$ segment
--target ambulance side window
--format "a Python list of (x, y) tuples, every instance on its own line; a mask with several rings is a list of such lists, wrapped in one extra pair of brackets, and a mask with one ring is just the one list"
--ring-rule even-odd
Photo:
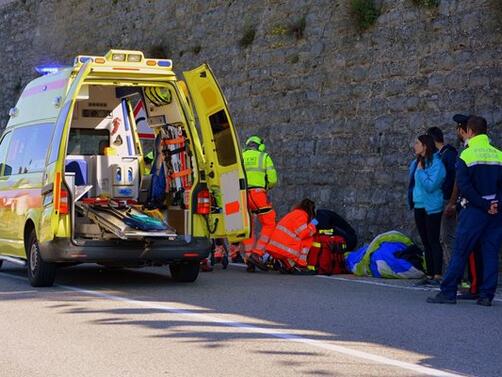
[(13, 131), (13, 135), (8, 150), (6, 161), (6, 166), (12, 168), (10, 172), (5, 171), (5, 175), (28, 174), (26, 173), (40, 172), (44, 170), (47, 153), (53, 128), (53, 124), (41, 124), (41, 125), (22, 127)]
[(237, 156), (230, 126), (227, 116), (224, 110), (220, 110), (220, 111), (208, 117), (209, 118), (216, 148), (217, 155), (219, 164), (222, 166), (229, 166), (237, 163)]
[(5, 134), (0, 142), (0, 176), (4, 176), (4, 169), (5, 171), (5, 175), (10, 175), (11, 171), (11, 167), (7, 165), (5, 165), (5, 161), (8, 147), (11, 139), (12, 133), (13, 132), (9, 132)]

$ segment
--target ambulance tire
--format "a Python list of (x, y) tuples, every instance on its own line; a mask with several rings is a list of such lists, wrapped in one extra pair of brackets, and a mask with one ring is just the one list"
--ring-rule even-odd
[(187, 262), (171, 263), (169, 266), (172, 277), (174, 281), (179, 282), (194, 282), (197, 278), (199, 274), (200, 267), (200, 263), (198, 260), (194, 262)]
[(35, 232), (33, 229), (28, 239), (26, 254), (27, 252), (27, 257), (28, 277), (30, 284), (34, 287), (49, 287), (53, 285), (56, 273), (56, 264), (46, 262), (42, 260), (38, 243)]

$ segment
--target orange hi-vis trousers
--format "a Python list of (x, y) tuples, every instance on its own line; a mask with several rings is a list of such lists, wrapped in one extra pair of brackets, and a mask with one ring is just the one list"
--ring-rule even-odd
[[(251, 188), (247, 190), (248, 207), (252, 215), (251, 228), (251, 238), (242, 241), (244, 248), (244, 255), (246, 259), (251, 253), (255, 253), (261, 256), (263, 256), (265, 252), (265, 248), (269, 241), (271, 235), (275, 228), (276, 222), (276, 213), (272, 206), (265, 189), (261, 188)], [(257, 219), (261, 225), (261, 230), (260, 235), (257, 241), (255, 240), (253, 223)]]

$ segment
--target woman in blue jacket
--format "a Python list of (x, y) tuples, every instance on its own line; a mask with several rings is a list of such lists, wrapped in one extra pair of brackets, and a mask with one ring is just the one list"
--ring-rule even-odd
[(414, 147), (416, 158), (412, 162), (410, 166), (410, 182), (408, 196), (410, 206), (414, 211), (414, 215), (417, 228), (425, 250), (426, 272), (426, 278), (419, 284), (426, 284), (439, 285), (441, 278), (442, 269), (443, 251), (440, 242), (440, 235), (441, 221), (444, 204), (442, 189), (442, 185), (446, 176), (446, 170), (437, 152), (433, 139), (430, 135), (422, 135), (417, 138)]

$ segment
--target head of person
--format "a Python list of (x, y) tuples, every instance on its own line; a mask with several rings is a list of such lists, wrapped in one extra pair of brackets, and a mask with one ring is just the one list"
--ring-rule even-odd
[(253, 135), (246, 140), (246, 148), (251, 149), (257, 150), (261, 152), (265, 152), (266, 148), (264, 141), (262, 138), (256, 135)]
[(440, 128), (436, 127), (429, 127), (431, 128), (427, 129), (426, 134), (432, 137), (434, 141), (436, 148), (440, 149), (444, 144), (444, 137), (443, 133)]
[(429, 134), (423, 134), (419, 136), (415, 142), (414, 149), (418, 161), (422, 161), (427, 164), (431, 164), (434, 154), (437, 150), (435, 145), (434, 140)]
[(294, 206), (293, 209), (298, 209), (302, 210), (306, 212), (308, 216), (308, 221), (310, 221), (314, 218), (316, 213), (315, 210), (315, 203), (311, 200), (307, 198), (305, 198)]
[(472, 138), (479, 135), (483, 135), (487, 134), (487, 121), (483, 117), (475, 116), (471, 116), (468, 121), (467, 124), (467, 129), (466, 133), (467, 139), (471, 139)]
[(469, 114), (469, 116), (461, 114), (457, 114), (453, 116), (453, 119), (456, 123), (457, 124), (456, 128), (458, 140), (462, 143), (465, 143), (468, 138), (467, 137), (467, 123), (470, 117), (471, 117)]

